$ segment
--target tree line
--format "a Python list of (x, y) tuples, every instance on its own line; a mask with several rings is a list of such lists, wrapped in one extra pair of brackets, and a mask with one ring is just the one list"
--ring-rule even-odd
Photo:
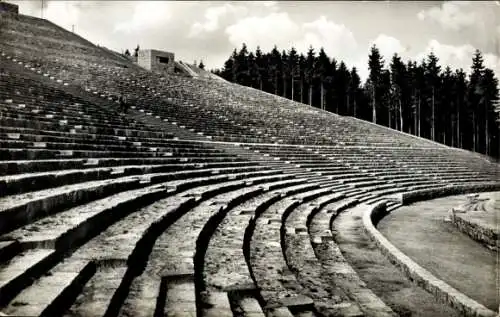
[(412, 60), (404, 61), (398, 54), (394, 54), (385, 68), (384, 58), (375, 44), (371, 47), (368, 58), (369, 75), (366, 82), (362, 82), (355, 67), (350, 68), (342, 61), (329, 57), (322, 47), (317, 53), (311, 46), (305, 54), (299, 54), (295, 48), (280, 51), (276, 46), (269, 52), (265, 53), (258, 46), (255, 52), (249, 52), (244, 43), (240, 50), (234, 49), (222, 68), (212, 72), (229, 81), (258, 89), (315, 107), (342, 115), (352, 116), (448, 145), (478, 152), (499, 158), (499, 130), (495, 108), (499, 96), (498, 81), (493, 71), (485, 67), (483, 57), (479, 50), (475, 50), (469, 75), (462, 69), (453, 70), (448, 66), (442, 67), (437, 56), (432, 52), (420, 61)]

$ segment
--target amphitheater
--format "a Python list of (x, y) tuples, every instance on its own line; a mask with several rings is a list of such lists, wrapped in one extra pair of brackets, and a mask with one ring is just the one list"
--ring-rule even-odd
[[(293, 101), (220, 80), (153, 73), (46, 20), (10, 13), (0, 14), (0, 315), (13, 316), (301, 316), (498, 316), (498, 273), (495, 262), (499, 250), (494, 245), (487, 248), (464, 233), (469, 228), (456, 221), (466, 217), (450, 207), (468, 206), (472, 218), (481, 212), (495, 212), (494, 199), (486, 200), (500, 188), (499, 165), (489, 157), (439, 144), (357, 119), (335, 115)], [(117, 97), (124, 93), (133, 106), (126, 115), (118, 112)], [(462, 262), (429, 265), (431, 259), (440, 256)], [(468, 194), (479, 194), (484, 203), (466, 203)], [(493, 227), (493, 242), (499, 238)]]

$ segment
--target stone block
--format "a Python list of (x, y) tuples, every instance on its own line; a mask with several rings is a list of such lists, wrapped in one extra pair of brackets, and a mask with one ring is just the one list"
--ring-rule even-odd
[(288, 307), (303, 308), (307, 308), (307, 307), (311, 308), (314, 303), (312, 299), (306, 296), (302, 295), (298, 295), (294, 296), (286, 297), (280, 299), (279, 301), (283, 306)]
[(38, 148), (46, 148), (46, 143), (44, 142), (33, 142), (33, 147)]
[(20, 134), (18, 133), (8, 133), (7, 136), (7, 138), (12, 139), (20, 139)]

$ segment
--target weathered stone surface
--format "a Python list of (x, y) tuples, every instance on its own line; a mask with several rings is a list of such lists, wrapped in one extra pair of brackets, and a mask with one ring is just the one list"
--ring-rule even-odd
[[(37, 316), (43, 314), (49, 314), (58, 310), (60, 308), (51, 306), (58, 297), (63, 300), (62, 295), (66, 293), (68, 295), (77, 291), (78, 280), (85, 280), (91, 276), (94, 272), (95, 268), (89, 268), (93, 264), (86, 262), (69, 263), (63, 262), (51, 270), (49, 274), (43, 276), (31, 286), (23, 291), (11, 301), (10, 305), (4, 310), (8, 314), (31, 316)], [(63, 304), (60, 300), (59, 305)]]
[[(357, 316), (364, 315), (357, 303), (350, 298), (359, 299), (352, 295), (357, 289), (357, 285), (353, 284), (346, 288), (344, 283), (340, 283), (342, 274), (349, 274), (350, 278), (356, 277), (354, 270), (345, 262), (336, 262), (332, 260), (331, 254), (322, 254), (320, 244), (333, 244), (331, 240), (323, 242), (321, 236), (314, 246), (314, 237), (310, 237), (306, 230), (306, 234), (299, 234), (285, 235), (285, 244), (284, 248), (288, 265), (296, 272), (297, 278), (309, 296), (314, 300), (314, 307), (323, 314), (328, 315)], [(311, 233), (317, 232), (322, 224), (328, 228), (329, 222), (320, 220), (321, 216), (328, 216), (327, 209), (322, 207), (328, 204), (336, 206), (331, 202), (342, 198), (342, 194), (336, 193), (315, 199), (312, 203), (301, 205), (290, 213), (286, 219), (285, 227), (307, 226), (308, 218), (312, 216), (310, 226)], [(379, 316), (392, 316), (389, 308), (382, 309), (375, 311)], [(322, 263), (318, 260), (325, 256), (330, 256), (329, 261)], [(337, 206), (342, 206), (345, 202), (340, 201)], [(339, 251), (339, 258), (343, 259)], [(317, 248), (315, 252), (313, 246)]]

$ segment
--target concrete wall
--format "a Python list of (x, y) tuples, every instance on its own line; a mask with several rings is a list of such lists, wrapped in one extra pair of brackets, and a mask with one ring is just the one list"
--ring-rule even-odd
[(401, 200), (402, 204), (409, 204), (413, 202), (432, 199), (447, 196), (463, 194), (493, 191), (497, 191), (500, 190), (500, 183), (491, 183), (489, 184), (458, 185), (449, 186), (444, 188), (418, 190), (414, 191), (406, 192), (401, 195)]
[[(175, 56), (173, 53), (154, 50), (148, 49), (150, 50), (139, 50), (137, 63), (140, 66), (151, 71), (160, 72), (165, 72), (174, 73), (174, 60)], [(168, 59), (168, 63), (164, 63), (160, 62), (160, 58)]]
[(19, 13), (19, 9), (18, 5), (8, 3), (4, 2), (0, 2), (0, 12), (8, 12), (17, 14)]
[(451, 211), (451, 220), (454, 225), (462, 232), (466, 234), (474, 240), (480, 243), (493, 250), (498, 249), (500, 245), (497, 245), (498, 238), (498, 234), (493, 229), (487, 228), (466, 219), (460, 213), (456, 213), (453, 208)]
[(138, 55), (137, 64), (142, 67), (146, 69), (151, 70), (151, 51), (149, 50), (139, 50)]

